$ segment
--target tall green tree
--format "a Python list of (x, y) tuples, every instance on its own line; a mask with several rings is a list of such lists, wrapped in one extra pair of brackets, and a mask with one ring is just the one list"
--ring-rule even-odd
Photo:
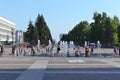
[(112, 18), (112, 23), (113, 35), (113, 44), (117, 44), (118, 42), (118, 32), (119, 20), (117, 16), (114, 16), (113, 20)]
[(109, 16), (106, 21), (106, 25), (105, 32), (104, 40), (106, 45), (112, 45), (113, 43), (114, 38), (113, 37), (113, 33), (112, 24), (112, 20)]
[(27, 42), (28, 42), (27, 36), (27, 32), (23, 32), (24, 41)]
[(91, 25), (91, 31), (90, 38), (91, 36), (91, 41), (96, 42), (99, 40), (100, 41), (104, 40), (103, 39), (103, 28), (101, 24), (102, 17), (101, 14), (100, 14), (96, 12), (95, 11), (93, 18), (95, 22), (94, 21)]
[(38, 14), (38, 16), (35, 23), (36, 28), (39, 35), (39, 37), (41, 45), (47, 46), (49, 44), (49, 40), (53, 41), (52, 40), (52, 37), (49, 29), (44, 19), (43, 15)]
[[(98, 40), (102, 43), (107, 45), (111, 45), (116, 44), (118, 43), (118, 39), (120, 43), (120, 27), (119, 18), (117, 16), (113, 16), (115, 17), (113, 18), (108, 17), (106, 13), (104, 12), (101, 14), (97, 12), (95, 12), (93, 16), (93, 18), (94, 22), (90, 23), (90, 25), (86, 22), (88, 21), (84, 22), (86, 21), (82, 21), (78, 24), (67, 34), (61, 39), (64, 40), (69, 41), (71, 40), (75, 42), (77, 44), (81, 44), (85, 41), (83, 40), (89, 40), (91, 42), (97, 42)], [(89, 27), (84, 27), (86, 26), (91, 26)]]
[(68, 36), (67, 34), (63, 34), (61, 40), (62, 41), (69, 41)]
[(105, 39), (105, 31), (106, 25), (107, 15), (104, 11), (102, 14), (101, 23), (102, 31), (101, 35), (102, 33), (102, 38), (101, 42), (104, 43), (105, 42), (104, 37)]
[(117, 31), (118, 29), (118, 43), (120, 43), (120, 26), (119, 24)]
[(27, 38), (25, 40), (30, 43), (32, 43), (30, 44), (36, 43), (36, 31), (34, 26), (31, 20), (30, 19), (29, 24), (27, 30), (25, 34), (25, 38)]
[(38, 31), (36, 27), (34, 27), (34, 36), (35, 44), (37, 44), (39, 39), (39, 36)]
[(82, 21), (74, 27), (71, 31), (70, 30), (67, 37), (69, 40), (70, 41), (74, 41), (76, 45), (79, 45), (84, 44), (84, 41), (89, 40), (89, 34), (90, 30), (89, 23), (86, 21)]

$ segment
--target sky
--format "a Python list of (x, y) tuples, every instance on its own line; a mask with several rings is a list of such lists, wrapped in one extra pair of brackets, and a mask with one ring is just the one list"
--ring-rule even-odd
[(64, 33), (66, 34), (76, 26), (74, 25), (76, 25), (82, 21), (83, 21), (87, 20), (89, 23), (93, 22), (93, 19), (92, 19), (94, 12), (103, 13), (101, 12), (106, 12), (108, 16), (113, 17), (113, 16), (117, 16), (120, 20), (120, 0), (0, 0), (0, 16), (9, 20), (15, 23), (16, 25), (16, 30), (21, 30), (26, 31), (28, 27), (29, 22), (30, 20), (33, 21), (33, 25), (34, 24), (39, 13), (43, 15), (48, 26), (51, 32), (53, 39), (56, 39), (57, 42), (59, 39), (59, 35)]

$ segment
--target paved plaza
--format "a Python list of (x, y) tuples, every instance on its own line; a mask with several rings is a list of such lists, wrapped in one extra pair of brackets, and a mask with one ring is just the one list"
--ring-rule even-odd
[(9, 56), (3, 55), (3, 57), (0, 57), (0, 80), (119, 80), (120, 76), (120, 58), (113, 58), (95, 57), (90, 57), (86, 58), (82, 57), (77, 58), (71, 57), (70, 58), (64, 57), (46, 57), (34, 56), (36, 57), (28, 56)]
[[(118, 57), (111, 56), (106, 57), (102, 56), (93, 56), (85, 58), (86, 57), (69, 57), (69, 58), (65, 56), (60, 57), (56, 56), (57, 57), (41, 56), (28, 56), (18, 55), (20, 56), (9, 55), (10, 52), (11, 54), (11, 49), (7, 48), (6, 52), (5, 53), (1, 58), (0, 56), (0, 80), (119, 80), (120, 76), (120, 58)], [(103, 49), (105, 50), (101, 50), (101, 52), (108, 54), (110, 54), (112, 53), (112, 49)]]

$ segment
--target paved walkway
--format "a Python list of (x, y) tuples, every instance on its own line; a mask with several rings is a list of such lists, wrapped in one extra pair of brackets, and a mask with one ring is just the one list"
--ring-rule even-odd
[(10, 56), (8, 57), (4, 56), (0, 58), (0, 80), (119, 80), (120, 76), (120, 58), (105, 58), (101, 57), (97, 58), (90, 58), (92, 57), (84, 58), (85, 57), (75, 58), (71, 57), (69, 58), (63, 57), (65, 58), (56, 57), (50, 58), (52, 57), (36, 57), (20, 56), (16, 57), (14, 56)]

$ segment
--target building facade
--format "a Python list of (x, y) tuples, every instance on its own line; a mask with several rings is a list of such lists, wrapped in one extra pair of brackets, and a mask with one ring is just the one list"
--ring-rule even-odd
[(16, 30), (16, 42), (19, 43), (23, 43), (24, 41), (23, 35), (23, 31), (21, 30)]
[(0, 17), (0, 41), (4, 42), (8, 41), (6, 42), (15, 42), (15, 30), (16, 28), (15, 23), (12, 22), (2, 17)]

